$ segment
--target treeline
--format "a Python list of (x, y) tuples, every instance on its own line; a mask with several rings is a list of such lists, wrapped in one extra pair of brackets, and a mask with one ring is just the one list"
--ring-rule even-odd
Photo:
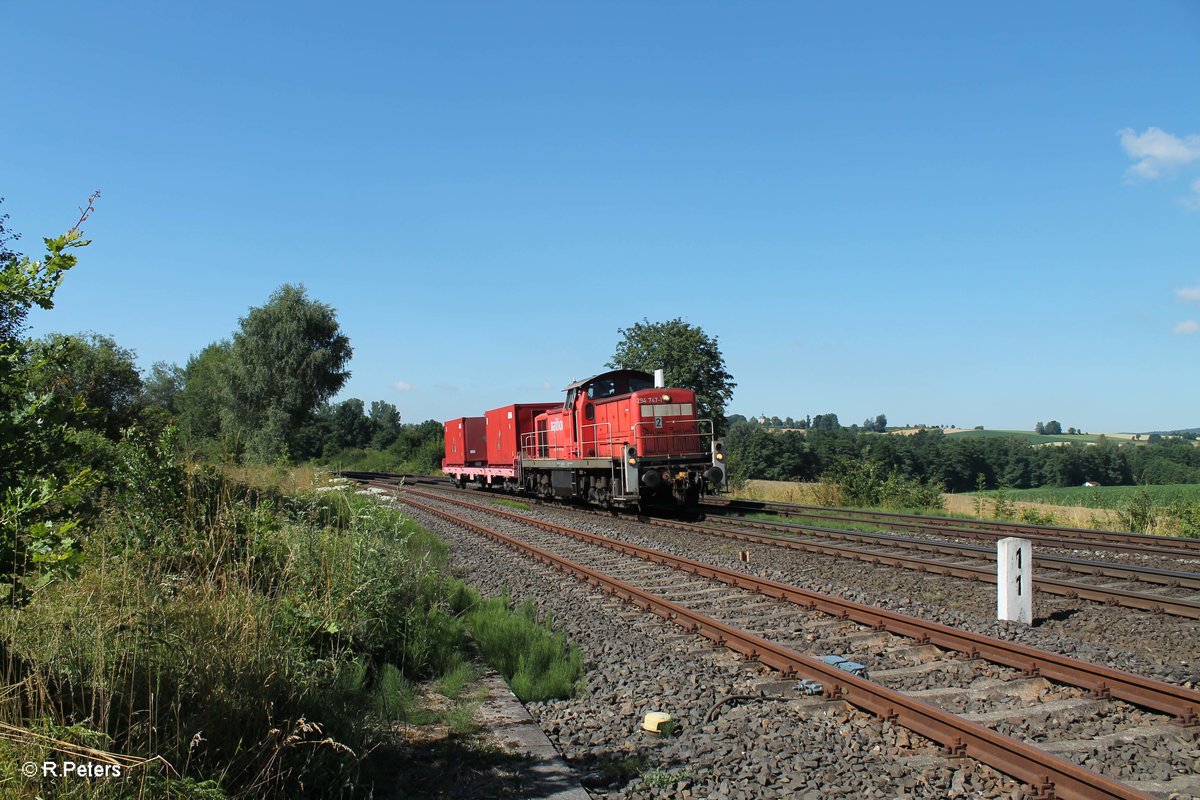
[(1035, 446), (1017, 437), (950, 437), (935, 428), (904, 436), (883, 435), (854, 428), (810, 428), (807, 432), (770, 430), (747, 421), (732, 421), (725, 441), (734, 475), (739, 478), (796, 481), (816, 481), (843, 462), (862, 461), (878, 466), (886, 475), (893, 471), (916, 480), (940, 482), (951, 492), (972, 491), (981, 488), (1030, 488), (1044, 486), (1077, 486), (1089, 481), (1105, 485), (1200, 483), (1200, 450), (1187, 440), (1159, 437), (1147, 444), (1119, 443), (1102, 439), (1096, 444), (1067, 443), (1060, 446)]
[(230, 340), (215, 341), (182, 366), (154, 365), (150, 387), (160, 416), (178, 423), (185, 445), (205, 460), (277, 462), (282, 461), (336, 462), (343, 451), (371, 451), (385, 457), (389, 467), (425, 472), (440, 465), (432, 456), (441, 448), (442, 427), (434, 421), (404, 426), (397, 407), (385, 401), (374, 401), (368, 406), (358, 398), (331, 405), (328, 400), (342, 388), (350, 373), (346, 369), (352, 350), (348, 338), (340, 331), (333, 308), (307, 297), (304, 288), (284, 284), (263, 307), (252, 308)]
[(440, 466), (442, 427), (436, 420), (406, 426), (394, 404), (376, 400), (368, 407), (358, 398), (331, 405), (327, 397), (341, 388), (348, 374), (343, 368), (351, 352), (348, 340), (339, 332), (333, 309), (306, 296), (304, 288), (284, 285), (261, 308), (252, 308), (231, 341), (213, 342), (183, 366), (157, 362), (143, 375), (136, 366), (135, 353), (102, 334), (53, 334), (25, 342), (20, 369), (24, 390), (41, 398), (41, 408), (63, 424), (54, 449), (56, 460), (69, 468), (100, 467), (127, 430), (136, 429), (155, 435), (175, 427), (179, 446), (195, 460), (226, 463), (286, 461), (357, 465), (367, 458), (379, 463), (375, 468), (427, 472)]

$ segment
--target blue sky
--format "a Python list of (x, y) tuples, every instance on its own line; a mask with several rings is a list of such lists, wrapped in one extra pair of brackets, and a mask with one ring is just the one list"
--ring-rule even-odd
[(787, 416), (834, 412), (846, 423), (885, 413), (891, 422), (1026, 428), (1050, 418), (1093, 432), (1200, 426), (1200, 5), (1193, 3), (642, 3), (98, 3), (0, 0), (6, 123), (0, 130), (0, 194), (24, 252), (69, 226), (92, 189), (104, 192), (85, 233), (94, 240), (60, 290), (56, 309), (32, 316), (32, 332), (97, 330), (136, 351), (143, 368), (158, 360), (183, 364), (284, 283), (304, 283), (311, 296), (333, 306), (356, 351), (344, 396), (395, 402), (407, 422), (472, 414), (510, 402), (555, 399), (570, 380), (603, 370), (623, 326), (681, 316), (716, 336), (737, 384), (730, 412)]

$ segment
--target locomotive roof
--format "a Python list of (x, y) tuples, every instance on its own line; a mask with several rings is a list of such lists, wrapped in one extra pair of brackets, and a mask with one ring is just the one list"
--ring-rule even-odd
[(563, 391), (568, 392), (574, 389), (580, 388), (600, 379), (618, 376), (637, 377), (653, 381), (653, 375), (644, 371), (629, 369), (619, 369), (598, 374), (583, 380), (577, 381), (567, 386)]

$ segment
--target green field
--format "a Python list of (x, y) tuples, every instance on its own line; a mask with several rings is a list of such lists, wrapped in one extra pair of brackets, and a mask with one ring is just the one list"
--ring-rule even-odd
[[(1058, 442), (1093, 443), (1100, 441), (1104, 434), (1050, 435), (1038, 434), (1033, 431), (1003, 430), (988, 430), (969, 430), (946, 434), (950, 438), (1019, 438), (1033, 444), (1044, 444)], [(1110, 442), (1124, 443), (1133, 441), (1125, 434), (1110, 434), (1106, 436)]]
[[(1166, 484), (1168, 485), (1088, 487), (1048, 487), (1028, 489), (1003, 489), (1005, 498), (1011, 501), (1103, 509), (1117, 508), (1142, 491), (1147, 492), (1156, 505), (1169, 505), (1175, 502), (1200, 499), (1200, 484)], [(990, 499), (998, 495), (996, 490), (969, 493), (970, 496), (982, 496)]]

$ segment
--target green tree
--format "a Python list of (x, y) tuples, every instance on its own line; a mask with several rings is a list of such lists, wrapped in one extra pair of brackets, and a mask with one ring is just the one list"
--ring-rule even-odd
[(364, 448), (370, 443), (373, 432), (370, 419), (366, 415), (364, 402), (356, 398), (350, 398), (334, 407), (332, 436), (326, 446), (330, 454), (348, 448)]
[(1050, 435), (1062, 435), (1062, 424), (1055, 420), (1050, 420), (1044, 427), (1044, 433)]
[(819, 430), (836, 430), (841, 427), (836, 413), (830, 413), (828, 414), (819, 414), (811, 419), (809, 428)]
[(215, 443), (222, 440), (223, 419), (232, 403), (229, 386), (230, 358), (231, 345), (227, 340), (211, 344), (189, 359), (182, 372), (182, 388), (175, 399), (181, 430), (192, 447), (197, 447), (206, 441)]
[(31, 586), (43, 583), (57, 570), (71, 568), (80, 558), (77, 540), (71, 532), (78, 522), (70, 517), (82, 491), (93, 479), (86, 468), (68, 476), (59, 461), (67, 435), (72, 429), (74, 404), (65, 402), (63, 396), (42, 390), (39, 375), (54, 367), (55, 350), (38, 352), (21, 337), (27, 312), (33, 307), (52, 309), (54, 295), (66, 273), (78, 262), (71, 249), (88, 245), (79, 229), (91, 213), (97, 193), (90, 198), (77, 223), (63, 236), (45, 239), (46, 259), (35, 262), (7, 250), (6, 243), (14, 238), (0, 227), (0, 436), (0, 596), (10, 603), (26, 599)]
[(121, 347), (110, 337), (94, 333), (79, 335), (51, 334), (34, 343), (32, 349), (33, 360), (39, 365), (35, 372), (39, 390), (76, 404), (80, 412), (76, 420), (76, 426), (97, 431), (113, 441), (119, 440), (121, 430), (135, 423), (141, 414), (143, 385), (133, 351)]
[(698, 416), (712, 419), (716, 435), (721, 436), (725, 430), (725, 406), (730, 400), (736, 384), (726, 368), (717, 337), (710, 337), (699, 327), (676, 318), (665, 322), (652, 323), (646, 319), (618, 332), (622, 338), (617, 345), (608, 367), (652, 371), (658, 368), (664, 369), (666, 384), (692, 390), (697, 394)]
[[(20, 238), (19, 234), (11, 231), (6, 227), (9, 214), (0, 214), (0, 269), (4, 269), (4, 283), (0, 283), (0, 312), (0, 342), (15, 339), (22, 330), (28, 305), (18, 301), (19, 297), (14, 293), (10, 295), (7, 282), (10, 269), (14, 277), (21, 255), (9, 248), (9, 243), (14, 242)], [(1, 204), (5, 198), (0, 198)]]
[(371, 403), (369, 415), (372, 429), (371, 447), (378, 449), (385, 449), (399, 438), (401, 431), (401, 416), (395, 405), (384, 401), (377, 401)]
[(349, 340), (340, 330), (333, 307), (307, 297), (304, 287), (285, 284), (273, 293), (266, 305), (252, 309), (241, 321), (240, 331), (235, 333), (230, 355), (231, 418), (252, 454), (260, 459), (271, 460), (294, 452), (296, 432), (309, 415), (321, 404), (341, 389), (350, 374), (345, 368), (352, 354)]
[[(35, 306), (47, 310), (53, 308), (53, 298), (67, 271), (76, 266), (77, 258), (70, 250), (90, 244), (83, 238), (80, 228), (92, 211), (98, 192), (91, 197), (78, 222), (63, 236), (45, 239), (46, 258), (36, 262), (7, 250), (7, 243), (16, 237), (0, 229), (0, 319), (0, 466), (0, 495), (35, 479), (46, 479), (55, 453), (61, 446), (62, 437), (69, 422), (71, 410), (59, 397), (39, 390), (38, 372), (50, 365), (38, 359), (29, 343), (20, 338), (28, 311)], [(43, 351), (42, 358), (54, 355)]]
[(141, 401), (141, 423), (154, 432), (163, 431), (167, 426), (176, 424), (179, 412), (178, 400), (184, 386), (184, 371), (176, 365), (165, 362), (155, 362), (151, 367), (149, 373), (142, 378), (143, 389)]

